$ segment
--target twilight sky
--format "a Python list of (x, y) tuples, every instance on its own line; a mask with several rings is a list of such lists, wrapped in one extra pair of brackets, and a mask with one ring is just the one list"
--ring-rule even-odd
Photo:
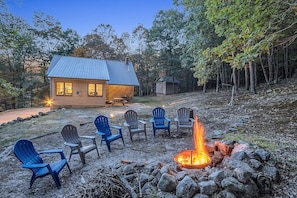
[[(53, 17), (60, 22), (61, 22), (63, 29), (70, 28), (76, 30), (80, 36), (84, 36), (89, 33), (100, 24), (110, 24), (119, 36), (124, 32), (132, 33), (133, 29), (137, 27), (139, 24), (143, 24), (147, 28), (151, 28), (153, 20), (158, 11), (162, 10), (177, 9), (177, 7), (173, 5), (172, 0), (5, 0), (7, 6), (10, 12), (16, 16), (22, 17), (27, 23), (32, 24), (32, 22), (34, 11), (42, 12)], [(180, 11), (183, 8), (179, 8)]]

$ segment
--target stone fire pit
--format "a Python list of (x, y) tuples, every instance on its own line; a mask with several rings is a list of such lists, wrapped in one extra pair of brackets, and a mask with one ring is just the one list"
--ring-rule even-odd
[[(246, 143), (238, 143), (231, 141), (211, 141), (206, 144), (207, 149), (211, 156), (212, 160), (210, 165), (202, 169), (188, 169), (180, 167), (173, 159), (173, 164), (163, 164), (162, 162), (144, 163), (129, 162), (125, 161), (110, 168), (110, 172), (119, 179), (126, 190), (126, 197), (189, 197), (201, 198), (214, 197), (218, 198), (235, 197), (258, 197), (270, 194), (272, 182), (280, 182), (280, 176), (277, 169), (270, 160), (270, 154), (263, 149), (254, 147)], [(79, 187), (75, 195), (81, 195)], [(90, 192), (95, 192), (91, 189), (88, 194), (90, 196)], [(83, 190), (86, 191), (85, 187)]]

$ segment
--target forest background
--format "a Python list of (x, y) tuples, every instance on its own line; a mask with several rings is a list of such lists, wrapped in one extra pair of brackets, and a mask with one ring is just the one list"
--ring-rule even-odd
[(141, 25), (135, 27), (132, 33), (125, 33), (117, 35), (111, 24), (99, 24), (92, 32), (81, 38), (74, 29), (63, 29), (59, 21), (45, 13), (35, 12), (32, 26), (21, 18), (9, 13), (4, 0), (0, 0), (0, 111), (16, 108), (39, 106), (44, 105), (44, 101), (49, 97), (49, 81), (46, 75), (47, 70), (53, 55), (59, 55), (114, 60), (124, 60), (127, 56), (133, 64), (140, 84), (135, 91), (135, 95), (140, 96), (155, 95), (155, 81), (161, 76), (173, 76), (180, 80), (179, 93), (195, 91), (201, 88), (205, 93), (208, 88), (215, 88), (218, 92), (221, 88), (232, 86), (235, 95), (240, 94), (238, 87), (243, 86), (252, 94), (257, 93), (257, 84), (264, 82), (268, 86), (278, 83), (279, 80), (292, 78), (297, 69), (296, 61), (297, 57), (297, 19), (297, 2), (293, 0), (248, 0), (243, 3), (237, 0), (173, 0), (173, 4), (184, 6), (184, 12), (172, 9), (159, 11), (156, 15), (152, 27), (148, 29)]

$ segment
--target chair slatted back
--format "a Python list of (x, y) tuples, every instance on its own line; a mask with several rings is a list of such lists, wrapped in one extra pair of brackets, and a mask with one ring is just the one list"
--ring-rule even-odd
[(125, 112), (124, 117), (126, 121), (131, 127), (131, 129), (137, 129), (138, 127), (138, 117), (137, 112), (136, 112), (133, 110), (129, 110)]
[(78, 134), (77, 128), (75, 126), (71, 125), (65, 125), (62, 130), (61, 133), (65, 141), (66, 142), (70, 143), (79, 144), (81, 146), (82, 146), (80, 138)]
[(112, 135), (109, 124), (108, 119), (106, 116), (101, 115), (99, 116), (95, 119), (94, 123), (98, 131), (105, 133), (106, 138), (107, 137), (111, 135)]
[[(29, 140), (23, 139), (19, 139), (14, 146), (14, 153), (17, 158), (23, 163), (21, 164), (39, 164), (43, 163), (43, 161), (42, 159), (36, 151), (34, 147), (32, 142)], [(40, 168), (31, 169), (33, 170), (33, 172), (37, 172)]]
[(190, 123), (189, 122), (190, 114), (190, 110), (187, 108), (183, 107), (177, 110), (178, 121), (179, 120), (181, 125), (186, 124)]
[(153, 109), (152, 114), (154, 121), (156, 126), (160, 125), (164, 125), (165, 121), (165, 111), (164, 109), (160, 107), (157, 107)]

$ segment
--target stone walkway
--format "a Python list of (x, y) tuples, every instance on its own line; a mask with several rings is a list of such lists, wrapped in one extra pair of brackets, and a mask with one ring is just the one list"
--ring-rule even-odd
[(48, 107), (41, 107), (39, 108), (27, 108), (15, 109), (9, 110), (2, 112), (0, 112), (0, 124), (9, 122), (10, 121), (14, 120), (18, 117), (23, 118), (30, 117), (32, 115), (38, 115), (39, 112), (41, 112), (45, 113), (50, 111), (50, 108)]

